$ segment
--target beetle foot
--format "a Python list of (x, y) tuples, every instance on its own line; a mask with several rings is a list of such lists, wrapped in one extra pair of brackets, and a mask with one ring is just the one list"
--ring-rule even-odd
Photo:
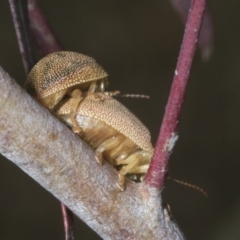
[(80, 134), (82, 130), (79, 126), (77, 122), (75, 117), (71, 114), (70, 117), (69, 117), (72, 123), (72, 131), (76, 134)]
[(74, 126), (73, 125), (72, 130), (75, 134), (80, 134), (81, 132), (81, 128), (78, 126)]
[(124, 191), (125, 187), (124, 188), (125, 183), (124, 185), (125, 180), (125, 176), (123, 174), (119, 173), (119, 175), (118, 173), (119, 179), (117, 183), (117, 187), (118, 187), (120, 191)]
[(97, 161), (98, 164), (101, 165), (103, 164), (102, 152), (96, 151), (96, 153), (95, 157)]

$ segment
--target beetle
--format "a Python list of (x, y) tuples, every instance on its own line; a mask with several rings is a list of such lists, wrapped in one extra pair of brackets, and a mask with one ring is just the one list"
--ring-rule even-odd
[(147, 172), (151, 158), (153, 154), (153, 147), (152, 147), (150, 134), (148, 130), (133, 113), (132, 113), (123, 105), (106, 92), (100, 93), (101, 92), (85, 93), (84, 95), (78, 94), (78, 90), (76, 89), (71, 97), (64, 102), (56, 111), (57, 116), (68, 125), (85, 141), (96, 151), (96, 157), (99, 163), (102, 163), (103, 158), (116, 167), (120, 167), (119, 172), (119, 177), (118, 186), (122, 191), (124, 188), (124, 176), (128, 174), (131, 177), (136, 180), (141, 180), (141, 177)]
[(108, 84), (108, 75), (104, 69), (92, 58), (83, 54), (67, 51), (62, 51), (60, 52), (55, 52), (48, 55), (41, 59), (33, 68), (30, 72), (25, 83), (25, 87), (30, 94), (36, 98), (37, 98), (40, 103), (46, 107), (51, 110), (60, 102), (65, 95), (71, 92), (73, 87), (77, 86), (79, 90), (92, 92), (97, 91), (103, 92)]
[[(71, 128), (73, 132), (77, 134), (95, 150), (97, 161), (101, 164), (104, 159), (114, 166), (119, 172), (119, 179), (117, 184), (120, 190), (124, 190), (124, 181), (126, 175), (136, 181), (141, 181), (146, 173), (153, 153), (153, 148), (149, 131), (135, 115), (113, 97), (119, 91), (113, 92), (106, 92), (105, 87), (107, 84), (107, 74), (102, 72), (101, 66), (96, 66), (96, 62), (91, 59), (82, 64), (77, 64), (78, 68), (84, 67), (80, 70), (70, 66), (71, 64), (67, 63), (67, 67), (57, 66), (57, 62), (63, 63), (61, 59), (55, 63), (53, 59), (57, 56), (63, 57), (61, 52), (43, 58), (31, 71), (26, 82), (27, 90), (35, 96), (43, 105), (52, 110), (54, 114)], [(73, 76), (95, 76), (94, 80), (78, 80), (72, 79)], [(89, 71), (93, 65), (93, 73), (84, 73), (84, 70)], [(69, 69), (63, 74), (56, 71), (61, 70)], [(97, 70), (101, 73), (98, 79), (96, 76)], [(45, 73), (49, 73), (49, 77), (45, 77)], [(92, 65), (86, 66), (89, 61)], [(76, 62), (72, 60), (72, 65)], [(54, 66), (54, 71), (50, 68)], [(49, 59), (52, 62), (48, 63)], [(78, 83), (74, 85), (71, 83)]]

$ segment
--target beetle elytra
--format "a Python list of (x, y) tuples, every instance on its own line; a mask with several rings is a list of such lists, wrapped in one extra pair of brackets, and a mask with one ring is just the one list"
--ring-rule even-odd
[(55, 52), (48, 55), (41, 59), (33, 68), (30, 72), (26, 81), (25, 87), (29, 93), (33, 96), (38, 99), (41, 104), (50, 109), (53, 109), (61, 100), (73, 87), (78, 86), (78, 90), (91, 92), (98, 91), (103, 92), (108, 83), (107, 77), (108, 75), (102, 67), (96, 63), (94, 59), (88, 56), (78, 53), (66, 51), (60, 52)]
[(95, 150), (96, 154), (96, 159), (101, 164), (104, 158), (119, 171), (119, 177), (118, 186), (122, 191), (124, 188), (125, 175), (136, 181), (142, 180), (148, 169), (151, 158), (153, 154), (153, 148), (149, 131), (140, 121), (137, 117), (118, 101), (111, 96), (119, 92), (105, 92), (105, 88), (108, 84), (107, 77), (107, 73), (90, 57), (78, 53), (68, 52), (56, 52), (45, 57), (36, 64), (31, 71), (25, 84), (27, 91), (35, 97), (39, 102), (52, 111), (60, 119), (72, 128), (73, 132), (77, 134)]
[(124, 176), (127, 175), (138, 180), (147, 172), (153, 151), (150, 134), (147, 128), (141, 123), (137, 117), (133, 114), (123, 105), (106, 92), (100, 93), (85, 93), (84, 96), (77, 94), (78, 90), (75, 90), (73, 95), (58, 109), (55, 110), (58, 117), (72, 128), (74, 132), (79, 134), (83, 140), (95, 149), (98, 162), (102, 163), (102, 158), (106, 160), (119, 169), (119, 179), (118, 186), (122, 191), (124, 188)]

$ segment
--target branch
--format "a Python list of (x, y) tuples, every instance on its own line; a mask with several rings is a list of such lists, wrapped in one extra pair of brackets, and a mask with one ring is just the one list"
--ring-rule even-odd
[(112, 166), (105, 162), (102, 167), (97, 164), (93, 150), (78, 137), (71, 132), (65, 125), (60, 122), (47, 110), (37, 103), (22, 89), (0, 67), (0, 151), (3, 155), (14, 163), (62, 202), (66, 205), (80, 218), (85, 222), (104, 239), (162, 239), (170, 240), (183, 239), (182, 234), (165, 209), (162, 209), (159, 191), (144, 184), (138, 184), (127, 180), (126, 191), (120, 193), (116, 185), (118, 178), (117, 172)]
[(164, 185), (167, 172), (169, 159), (174, 146), (176, 141), (178, 137), (177, 132), (179, 119), (185, 93), (189, 76), (190, 71), (198, 39), (200, 29), (203, 17), (205, 8), (206, 0), (192, 0), (191, 8), (190, 9), (182, 44), (177, 65), (175, 72), (171, 89), (166, 107), (164, 116), (163, 120), (157, 141), (154, 153), (146, 178), (145, 183), (158, 189), (162, 189)]

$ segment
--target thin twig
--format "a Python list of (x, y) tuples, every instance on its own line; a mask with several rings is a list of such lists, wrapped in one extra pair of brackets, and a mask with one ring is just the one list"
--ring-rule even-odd
[(191, 7), (190, 9), (182, 44), (176, 69), (175, 72), (171, 89), (166, 107), (164, 116), (159, 135), (155, 148), (154, 154), (145, 180), (147, 185), (152, 186), (161, 190), (163, 188), (168, 168), (169, 158), (178, 137), (177, 133), (179, 118), (186, 89), (190, 71), (196, 47), (197, 42), (206, 4), (206, 0), (192, 0)]
[(29, 24), (27, 5), (27, 0), (8, 0), (9, 2), (10, 7), (16, 33), (19, 47), (22, 59), (23, 64), (26, 74), (31, 70), (35, 63), (35, 57), (33, 48), (33, 44), (30, 33), (29, 32)]
[[(210, 58), (213, 51), (213, 41), (214, 35), (212, 19), (209, 9), (206, 6), (205, 13), (203, 19), (202, 26), (200, 32), (198, 44), (202, 58), (203, 61), (207, 61)], [(176, 0), (170, 0), (171, 3), (174, 9), (176, 10), (184, 24), (186, 23), (190, 6), (191, 2), (190, 0), (180, 0), (182, 1)]]
[(64, 224), (65, 236), (65, 240), (73, 240), (75, 237), (74, 222), (73, 213), (62, 203), (61, 202), (61, 207), (63, 219)]
[(59, 51), (61, 50), (61, 46), (59, 41), (56, 36), (52, 30), (52, 29), (40, 8), (36, 0), (28, 0), (28, 7), (30, 23), (30, 27), (35, 41), (43, 56), (53, 52)]

